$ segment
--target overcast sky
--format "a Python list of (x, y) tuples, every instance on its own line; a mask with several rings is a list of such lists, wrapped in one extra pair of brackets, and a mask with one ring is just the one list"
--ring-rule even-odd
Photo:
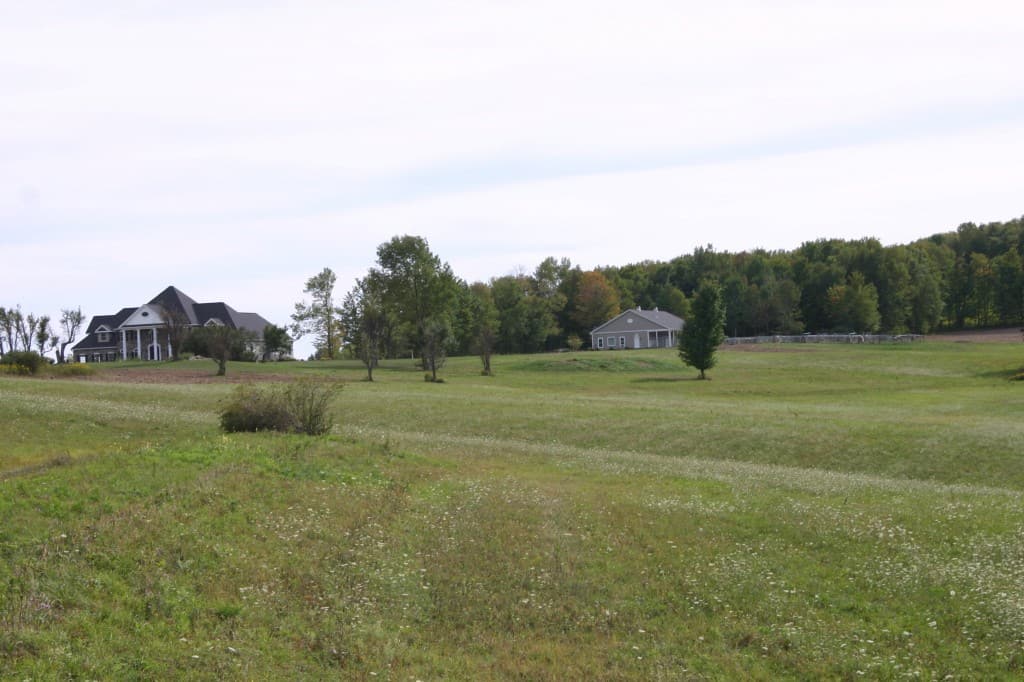
[(328, 266), (338, 274), (338, 299), (375, 261), (375, 247), (398, 233), (419, 235), (468, 282), (533, 269), (545, 256), (567, 257), (583, 268), (676, 257), (709, 242), (718, 250), (789, 249), (819, 237), (878, 237), (884, 244), (903, 243), (971, 221), (1007, 220), (1024, 212), (1024, 2), (911, 2), (606, 2), (602, 0), (486, 2), (163, 0), (0, 0), (0, 304), (53, 315), (79, 304), (88, 316), (144, 303), (170, 283), (200, 301), (221, 300), (284, 325), (308, 277)]

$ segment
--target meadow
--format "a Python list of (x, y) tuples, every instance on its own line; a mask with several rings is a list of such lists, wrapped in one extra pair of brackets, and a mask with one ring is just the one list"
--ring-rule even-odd
[(426, 383), (411, 361), (386, 361), (369, 384), (357, 362), (229, 365), (228, 380), (282, 380), (313, 375), (345, 382), (335, 404), (336, 426), (329, 436), (220, 433), (216, 413), (236, 384), (190, 378), (215, 372), (213, 363), (115, 364), (86, 379), (0, 378), (0, 679), (531, 679), (1020, 679), (1024, 674), (1024, 382), (1009, 380), (1024, 367), (1022, 344), (927, 342), (908, 345), (729, 348), (703, 383), (668, 350), (495, 357), (495, 377), (480, 376), (476, 358), (449, 359), (442, 384)]

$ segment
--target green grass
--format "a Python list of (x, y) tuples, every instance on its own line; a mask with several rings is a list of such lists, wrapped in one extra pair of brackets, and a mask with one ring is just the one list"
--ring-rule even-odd
[(385, 362), (368, 384), (357, 362), (231, 365), (228, 373), (325, 374), (349, 380), (336, 405), (338, 426), (329, 437), (218, 433), (216, 409), (233, 388), (228, 383), (135, 384), (87, 380), (0, 379), (5, 409), (0, 440), (0, 677), (16, 679), (348, 679), (698, 679), (1019, 678), (1024, 672), (1023, 383), (1008, 380), (1024, 366), (1021, 345), (924, 343), (912, 346), (786, 348), (778, 352), (725, 351), (705, 383), (667, 351), (495, 357), (496, 377), (481, 377), (475, 358), (451, 359), (442, 385), (428, 384), (409, 360)]

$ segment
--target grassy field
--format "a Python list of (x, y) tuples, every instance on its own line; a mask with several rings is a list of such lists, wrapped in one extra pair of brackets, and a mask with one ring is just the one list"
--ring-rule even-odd
[(409, 360), (385, 363), (371, 385), (355, 363), (231, 364), (228, 376), (283, 380), (313, 374), (347, 382), (336, 403), (337, 426), (329, 437), (219, 433), (216, 412), (234, 386), (219, 381), (189, 382), (215, 367), (197, 363), (110, 366), (89, 380), (0, 379), (0, 678), (8, 679), (903, 679), (1018, 679), (1024, 675), (1024, 384), (1008, 380), (1024, 366), (1022, 344), (927, 343), (902, 346), (818, 346), (724, 351), (710, 382), (698, 382), (670, 350), (496, 357), (496, 377), (481, 377), (475, 358), (450, 359), (443, 384), (428, 384)]

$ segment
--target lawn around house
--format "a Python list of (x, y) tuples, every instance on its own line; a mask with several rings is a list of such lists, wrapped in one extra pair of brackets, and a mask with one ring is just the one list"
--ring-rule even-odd
[(442, 384), (426, 383), (411, 361), (386, 361), (368, 384), (358, 363), (229, 364), (228, 379), (282, 380), (314, 374), (346, 381), (336, 403), (337, 426), (329, 437), (219, 433), (216, 411), (234, 387), (225, 381), (191, 382), (213, 363), (120, 364), (104, 367), (91, 379), (43, 380), (0, 377), (5, 416), (0, 426), (0, 678), (149, 679), (541, 679), (1016, 678), (1024, 674), (1024, 419), (1024, 382), (1008, 380), (1024, 366), (1022, 344), (929, 342), (904, 346), (726, 349), (704, 383), (669, 350), (494, 357), (495, 377), (482, 377), (476, 358), (451, 358)]

